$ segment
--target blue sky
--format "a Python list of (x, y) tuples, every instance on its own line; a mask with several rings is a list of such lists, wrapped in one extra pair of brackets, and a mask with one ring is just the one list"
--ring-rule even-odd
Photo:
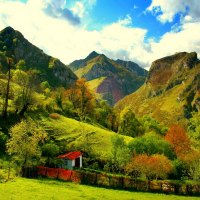
[(176, 1), (172, 0), (0, 0), (0, 29), (10, 26), (21, 32), (28, 40), (44, 50), (47, 53), (59, 58), (65, 63), (69, 63), (76, 59), (82, 58), (88, 55), (93, 50), (104, 54), (113, 59), (119, 58), (136, 62), (148, 69), (153, 61), (158, 58), (172, 54), (179, 51), (196, 51), (200, 56), (200, 15), (199, 0), (180, 0)]

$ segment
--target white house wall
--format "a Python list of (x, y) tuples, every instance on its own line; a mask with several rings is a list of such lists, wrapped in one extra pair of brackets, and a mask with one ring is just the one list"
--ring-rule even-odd
[(80, 156), (80, 168), (82, 168), (82, 156)]

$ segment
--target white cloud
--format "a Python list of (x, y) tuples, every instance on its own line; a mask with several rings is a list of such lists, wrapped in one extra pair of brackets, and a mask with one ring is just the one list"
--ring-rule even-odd
[[(156, 42), (152, 39), (146, 41), (145, 38), (147, 33), (147, 29), (135, 28), (131, 27), (132, 22), (132, 18), (128, 15), (124, 18), (112, 24), (105, 26), (99, 31), (91, 31), (87, 30), (81, 25), (75, 25), (67, 18), (53, 17), (45, 12), (48, 3), (53, 1), (51, 0), (29, 0), (27, 4), (17, 2), (0, 0), (0, 30), (7, 26), (11, 26), (22, 33), (28, 40), (49, 54), (60, 59), (65, 63), (69, 63), (76, 59), (84, 58), (92, 51), (94, 50), (100, 53), (103, 53), (109, 57), (115, 59), (123, 59), (135, 61), (143, 66), (148, 68), (153, 60), (181, 51), (197, 51), (200, 56), (200, 38), (199, 34), (200, 30), (200, 22), (194, 22), (189, 16), (184, 18), (184, 23), (179, 31), (179, 32), (172, 31), (163, 35), (160, 41)], [(65, 6), (61, 0), (57, 2), (57, 6), (61, 9), (65, 9)], [(89, 6), (94, 6), (95, 1), (91, 1)]]
[(191, 17), (195, 19), (200, 18), (199, 0), (158, 0), (152, 0), (152, 1), (151, 5), (146, 9), (151, 12), (155, 15), (156, 15), (158, 20), (163, 23), (170, 22), (172, 22), (173, 21), (175, 16), (177, 13), (182, 13), (184, 14), (188, 13)]
[(73, 12), (75, 14), (81, 18), (88, 15), (89, 11), (96, 5), (96, 0), (80, 0), (82, 1), (78, 0), (80, 1), (76, 1), (74, 5), (71, 9)]

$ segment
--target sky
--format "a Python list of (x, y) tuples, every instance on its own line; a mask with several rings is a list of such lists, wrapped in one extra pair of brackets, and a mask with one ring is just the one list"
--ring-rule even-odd
[(200, 58), (200, 13), (199, 0), (0, 0), (0, 31), (6, 27), (10, 26), (19, 31), (32, 43), (42, 49), (49, 55), (59, 58), (63, 63), (68, 64), (77, 59), (85, 58), (90, 52), (94, 51), (104, 54), (110, 58), (117, 59), (129, 60), (137, 63), (148, 70), (153, 61), (162, 57), (185, 51), (190, 52), (196, 51)]

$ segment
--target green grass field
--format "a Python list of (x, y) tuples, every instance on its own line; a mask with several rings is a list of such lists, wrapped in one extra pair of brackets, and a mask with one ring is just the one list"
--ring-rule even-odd
[(64, 182), (54, 180), (42, 179), (41, 180), (31, 179), (18, 178), (12, 181), (5, 183), (0, 183), (0, 199), (3, 200), (66, 200), (70, 199), (71, 200), (80, 200), (84, 199), (95, 200), (95, 199), (102, 200), (157, 200), (195, 200), (200, 199), (197, 197), (188, 197), (171, 195), (147, 193), (126, 191), (109, 189), (95, 187), (83, 185), (79, 185), (74, 183)]

